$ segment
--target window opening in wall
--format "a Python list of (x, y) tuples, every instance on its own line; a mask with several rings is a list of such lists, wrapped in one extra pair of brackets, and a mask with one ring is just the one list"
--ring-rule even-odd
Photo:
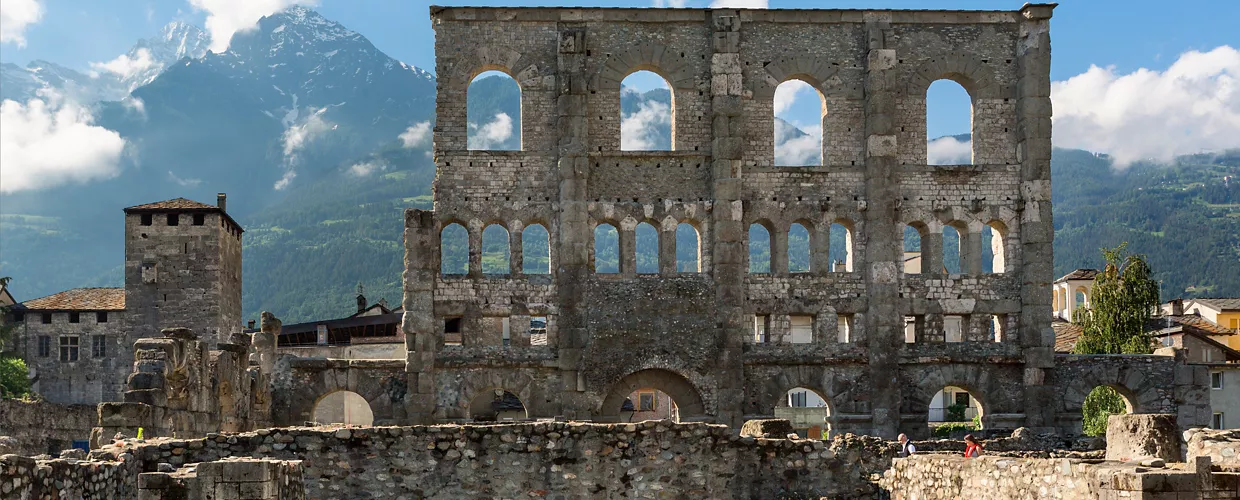
[(551, 266), (550, 255), (549, 234), (546, 228), (540, 224), (533, 224), (524, 228), (522, 232), (522, 272), (526, 274), (550, 274)]
[(904, 331), (905, 343), (917, 343), (918, 317), (914, 316), (904, 316)]
[(543, 346), (548, 345), (548, 321), (546, 316), (531, 316), (530, 319), (529, 331), (530, 343), (531, 346)]
[(1211, 429), (1225, 429), (1225, 421), (1224, 412), (1214, 412), (1212, 416)]
[(50, 356), (50, 336), (39, 336), (38, 339), (37, 351), (39, 357), (43, 357), (45, 358)]
[(596, 226), (594, 232), (594, 259), (595, 273), (602, 274), (611, 274), (619, 272), (618, 246), (618, 234), (616, 228), (610, 224), (602, 223)]
[(1109, 386), (1097, 386), (1089, 392), (1082, 403), (1082, 433), (1089, 436), (1105, 436), (1109, 416), (1133, 413), (1134, 408), (1129, 399), (1117, 389)]
[(903, 236), (903, 268), (905, 274), (918, 274), (922, 273), (923, 266), (922, 237), (925, 231), (922, 226), (909, 224), (904, 227)]
[(481, 241), (482, 248), (481, 261), (482, 273), (487, 274), (510, 274), (510, 246), (508, 230), (497, 224), (490, 224), (483, 230)]
[(1219, 372), (1210, 372), (1211, 380), (1211, 388), (1215, 390), (1222, 390), (1224, 387), (1224, 382), (1223, 373)]
[(14, 313), (13, 311), (13, 318), (15, 323), (20, 323), (24, 322), (24, 313), (15, 311)]
[(851, 223), (844, 221), (837, 221), (830, 226), (830, 242), (829, 257), (832, 267), (831, 272), (853, 272), (853, 243)]
[(472, 80), (467, 91), (467, 145), (469, 150), (522, 150), (522, 114), (521, 89), (518, 83), (509, 75), (500, 71), (483, 71)]
[(757, 274), (762, 273), (770, 273), (771, 261), (771, 257), (770, 253), (771, 243), (770, 232), (764, 225), (755, 223), (750, 225), (748, 237), (749, 255), (749, 272)]
[(676, 253), (677, 271), (683, 273), (696, 273), (701, 271), (700, 235), (696, 228), (692, 225), (688, 223), (681, 223), (677, 225), (676, 236)]
[(774, 117), (773, 124), (774, 134), (773, 141), (775, 166), (823, 166), (824, 134), (823, 129), (827, 115), (827, 110), (825, 100), (820, 92), (813, 86), (801, 80), (794, 79), (783, 82), (776, 88), (773, 105)]
[(75, 311), (73, 312), (69, 312), (68, 317), (69, 315), (69, 323), (80, 323), (80, 313)]
[(167, 215), (167, 226), (179, 226), (179, 214), (172, 213)]
[(770, 320), (770, 315), (754, 315), (753, 334), (753, 342), (759, 344), (765, 344), (769, 343)]
[(811, 343), (813, 339), (813, 316), (805, 315), (794, 315), (790, 317), (790, 341), (794, 344), (800, 344)]
[(983, 407), (973, 395), (963, 388), (952, 386), (946, 386), (935, 394), (931, 400), (928, 417), (928, 422), (933, 435), (936, 429), (945, 424), (955, 422), (962, 423), (969, 428), (962, 432), (978, 431), (982, 429), (980, 420), (984, 413)]
[(79, 337), (75, 335), (71, 336), (63, 336), (59, 337), (59, 359), (63, 362), (73, 362), (78, 360), (79, 356)]
[(510, 325), (510, 317), (504, 317), (500, 319), (500, 324), (501, 342), (504, 347), (510, 346), (511, 342)]
[(788, 233), (788, 267), (787, 271), (790, 273), (802, 273), (810, 271), (811, 251), (810, 233), (802, 223), (794, 223), (790, 225)]
[(837, 340), (840, 343), (848, 343), (852, 342), (853, 318), (853, 314), (838, 314), (837, 317), (838, 335)]
[(42, 325), (43, 324), (51, 324), (52, 322), (52, 314), (50, 313), (42, 313), (41, 318)]
[(653, 387), (643, 387), (630, 392), (621, 406), (620, 413), (623, 420), (629, 422), (670, 419), (674, 422), (679, 422), (679, 409), (677, 403), (666, 393)]
[(956, 315), (943, 315), (944, 335), (945, 341), (951, 343), (956, 343), (964, 341), (964, 317)]
[(637, 411), (656, 411), (658, 408), (658, 399), (654, 391), (642, 391), (638, 393), (638, 404)]
[(205, 223), (205, 214), (193, 214), (192, 219), (192, 224), (195, 226), (203, 226)]
[(643, 222), (637, 225), (635, 229), (635, 255), (636, 271), (639, 274), (657, 274), (659, 271), (659, 253), (658, 244), (659, 234), (655, 227), (651, 223)]
[(92, 341), (92, 357), (97, 358), (101, 358), (106, 356), (106, 336), (102, 335), (92, 335), (91, 339)]
[(989, 338), (992, 338), (994, 342), (1004, 342), (1006, 334), (1006, 315), (991, 315), (988, 323), (989, 327)]
[(942, 251), (944, 272), (948, 274), (962, 274), (963, 257), (962, 244), (962, 232), (958, 228), (951, 225), (944, 225), (942, 232)]
[(140, 214), (140, 225), (145, 226), (151, 226), (153, 223), (153, 219), (152, 214)]
[(630, 74), (621, 83), (620, 101), (621, 121), (621, 151), (669, 151), (673, 149), (675, 124), (674, 100), (669, 83), (659, 75), (650, 71), (641, 70)]
[(441, 232), (441, 246), (440, 250), (442, 275), (461, 275), (468, 274), (469, 258), (469, 242), (468, 232), (462, 225), (453, 223), (444, 228)]
[(463, 341), (462, 328), (462, 317), (446, 317), (444, 320), (444, 345), (451, 346), (457, 346), (462, 345)]
[(942, 79), (932, 82), (926, 92), (927, 165), (968, 165), (973, 163), (973, 151), (971, 138), (972, 106), (971, 98), (963, 86), (951, 80)]
[(1004, 241), (1006, 232), (1001, 222), (993, 221), (983, 226), (981, 234), (982, 246), (982, 272), (987, 273), (1001, 274), (1005, 272), (1005, 252)]
[(817, 439), (828, 439), (830, 435), (829, 419), (831, 414), (829, 406), (825, 398), (815, 390), (804, 387), (796, 387), (786, 392), (774, 409), (774, 417), (787, 420), (792, 426), (794, 431), (802, 438)]

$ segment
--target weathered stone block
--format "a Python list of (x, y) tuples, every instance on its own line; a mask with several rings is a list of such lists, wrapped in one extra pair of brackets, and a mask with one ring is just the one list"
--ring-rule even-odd
[(1160, 458), (1167, 461), (1179, 461), (1181, 456), (1180, 438), (1175, 415), (1163, 414), (1128, 414), (1124, 415), (1112, 415), (1108, 418), (1107, 431), (1107, 459), (1127, 461), (1145, 458)]

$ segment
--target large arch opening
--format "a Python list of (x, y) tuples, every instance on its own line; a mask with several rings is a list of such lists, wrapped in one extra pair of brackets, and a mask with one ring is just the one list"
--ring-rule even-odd
[(940, 79), (933, 82), (927, 89), (926, 100), (927, 165), (968, 165), (973, 163), (973, 153), (971, 132), (972, 126), (972, 101), (966, 89), (958, 82), (948, 79)]
[(761, 223), (754, 223), (750, 225), (748, 234), (749, 266), (749, 272), (756, 274), (765, 274), (771, 272), (771, 237), (769, 228)]
[(831, 224), (829, 231), (830, 237), (829, 258), (832, 272), (852, 272), (854, 268), (853, 237), (853, 226), (851, 221), (840, 219)]
[(467, 145), (469, 150), (521, 150), (522, 145), (521, 126), (521, 89), (516, 80), (505, 72), (491, 70), (482, 72), (472, 80), (467, 90)]
[(510, 247), (509, 234), (506, 228), (498, 224), (490, 224), (483, 230), (481, 240), (482, 250), (481, 259), (482, 273), (487, 274), (510, 274)]
[(674, 100), (670, 85), (666, 79), (652, 71), (640, 70), (627, 75), (621, 83), (620, 105), (621, 117), (621, 151), (669, 151), (674, 149)]
[(1082, 433), (1089, 436), (1106, 436), (1108, 416), (1134, 413), (1134, 407), (1131, 400), (1122, 393), (1119, 387), (1101, 385), (1092, 389), (1085, 398), (1081, 408), (1082, 414)]
[(827, 113), (826, 103), (821, 93), (812, 85), (799, 79), (789, 79), (776, 87), (773, 104), (774, 116), (773, 124), (774, 166), (823, 166), (824, 134), (824, 124)]
[(373, 425), (374, 421), (373, 412), (367, 400), (357, 393), (345, 390), (338, 390), (330, 393), (320, 398), (315, 404), (313, 412), (313, 421), (319, 425), (337, 424), (367, 426)]
[(461, 275), (468, 274), (469, 260), (469, 242), (468, 232), (461, 224), (451, 223), (441, 231), (441, 245), (440, 250), (442, 275)]
[(501, 388), (482, 391), (470, 401), (468, 418), (474, 421), (483, 422), (495, 422), (523, 420), (528, 418), (528, 413), (523, 403), (517, 395)]
[(932, 436), (939, 437), (960, 439), (965, 434), (982, 429), (982, 419), (984, 411), (981, 403), (974, 395), (964, 388), (949, 385), (938, 391), (931, 400), (927, 422)]
[[(598, 409), (599, 420), (634, 421), (644, 413), (640, 412), (642, 394), (647, 394), (649, 398), (658, 398), (660, 392), (667, 397), (664, 409), (669, 412), (674, 409), (675, 420), (700, 418), (705, 416), (705, 409), (700, 395), (692, 383), (675, 372), (659, 369), (648, 369), (632, 373), (614, 384)], [(635, 394), (638, 399), (633, 399)]]
[(964, 266), (964, 236), (967, 232), (967, 228), (962, 223), (951, 223), (943, 226), (942, 233), (942, 260), (944, 272), (948, 274), (962, 274), (962, 266)]
[(904, 226), (903, 234), (903, 270), (905, 274), (921, 274), (923, 271), (923, 263), (925, 262), (922, 243), (928, 230), (924, 223), (914, 222)]
[(550, 253), (549, 234), (546, 228), (540, 224), (533, 224), (522, 229), (522, 272), (526, 274), (550, 274)]
[(819, 439), (828, 439), (830, 435), (830, 425), (829, 421), (831, 413), (828, 402), (823, 395), (812, 389), (804, 387), (796, 387), (786, 392), (777, 404), (774, 410), (775, 418), (788, 419), (793, 428), (802, 438)]

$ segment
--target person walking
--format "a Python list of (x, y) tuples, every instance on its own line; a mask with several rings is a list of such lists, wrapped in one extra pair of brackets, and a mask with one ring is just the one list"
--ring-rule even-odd
[(907, 457), (912, 455), (916, 452), (916, 448), (909, 440), (906, 434), (902, 433), (898, 435), (898, 441), (900, 444), (900, 450), (897, 457)]
[(976, 440), (972, 434), (967, 434), (964, 438), (967, 446), (964, 455), (967, 458), (971, 458), (980, 457), (984, 447)]

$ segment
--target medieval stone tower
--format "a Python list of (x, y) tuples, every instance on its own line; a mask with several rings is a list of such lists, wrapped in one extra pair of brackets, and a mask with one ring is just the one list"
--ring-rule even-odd
[(125, 307), (130, 327), (129, 340), (157, 335), (161, 327), (184, 327), (190, 329), (212, 345), (229, 341), (230, 335), (241, 332), (241, 240), (243, 229), (225, 211), (225, 195), (220, 193), (217, 207), (182, 198), (125, 208)]

